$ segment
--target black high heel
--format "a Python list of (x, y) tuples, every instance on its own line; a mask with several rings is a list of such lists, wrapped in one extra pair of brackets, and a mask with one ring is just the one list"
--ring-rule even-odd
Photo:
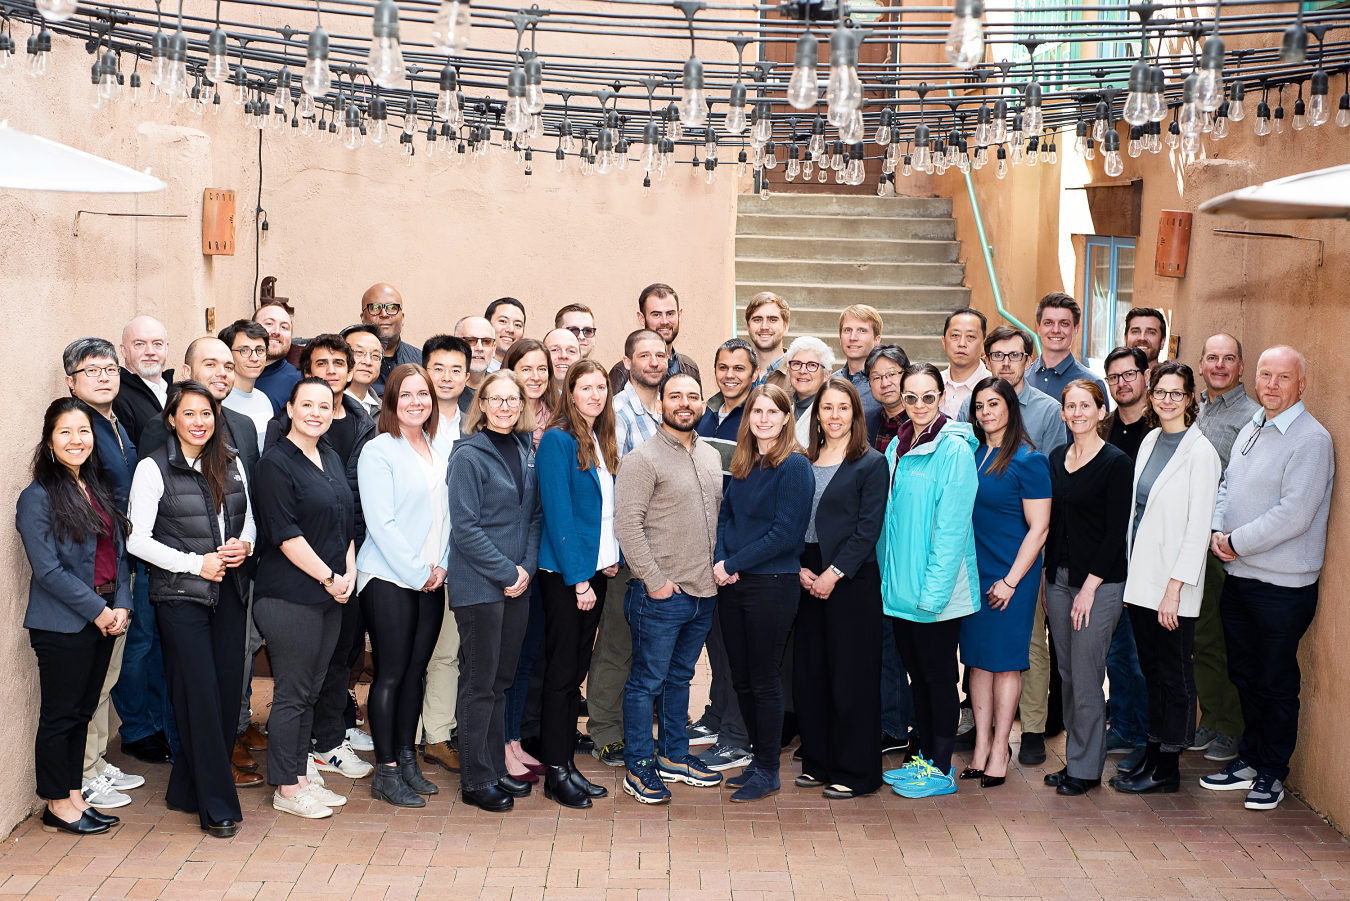
[[(980, 784), (982, 788), (995, 787), (1003, 785), (1006, 781), (1006, 769), (1004, 776), (993, 776), (981, 773), (980, 780)], [(1011, 766), (1012, 760), (1012, 754), (1011, 747), (1009, 744), (1008, 749), (1008, 766)]]
[(978, 779), (982, 778), (984, 774), (984, 770), (970, 767), (966, 767), (961, 772), (957, 778), (964, 780)]

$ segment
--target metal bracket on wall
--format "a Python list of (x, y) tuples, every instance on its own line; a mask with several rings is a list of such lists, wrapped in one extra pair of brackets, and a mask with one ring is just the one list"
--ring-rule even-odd
[(1321, 267), (1324, 262), (1324, 240), (1279, 233), (1254, 232), (1229, 229), (1212, 229), (1213, 233), (1217, 234), (1250, 237), (1277, 238), (1317, 242), (1319, 246), (1319, 261), (1317, 265)]
[(78, 210), (75, 215), (72, 228), (73, 237), (78, 237), (78, 230), (81, 215), (98, 215), (111, 217), (134, 218), (155, 218), (178, 219), (188, 219), (188, 214), (152, 214), (107, 212)]

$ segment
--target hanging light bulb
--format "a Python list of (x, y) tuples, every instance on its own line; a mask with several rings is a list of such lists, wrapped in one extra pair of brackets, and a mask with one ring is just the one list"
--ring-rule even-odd
[(1015, 166), (1024, 163), (1024, 157), (1023, 144), (1019, 138), (1011, 144), (1010, 164)]
[(1338, 110), (1335, 121), (1338, 127), (1345, 127), (1350, 126), (1350, 70), (1347, 70), (1347, 90), (1341, 95), (1338, 106)]
[(236, 89), (235, 92), (235, 105), (242, 105), (248, 100), (247, 77), (244, 69), (242, 63), (236, 67), (234, 79)]
[(1087, 143), (1088, 126), (1086, 121), (1081, 119), (1077, 122), (1076, 129), (1076, 134), (1074, 147), (1075, 151), (1081, 154), (1085, 152)]
[(525, 73), (521, 66), (517, 65), (509, 72), (507, 87), (508, 98), (502, 120), (502, 124), (505, 129), (513, 133), (522, 132), (528, 128), (529, 122), (529, 116), (524, 105), (524, 100), (526, 84)]
[(110, 49), (102, 55), (100, 66), (101, 71), (98, 83), (98, 94), (106, 103), (111, 103), (120, 99), (122, 89), (117, 70), (118, 64), (116, 55)]
[(913, 171), (913, 163), (911, 154), (905, 154), (902, 159), (901, 174), (906, 177), (911, 176)]
[(1040, 139), (1039, 146), (1039, 151), (1040, 163), (1050, 165), (1050, 151), (1049, 149), (1053, 142), (1050, 135), (1046, 135)]
[(1330, 116), (1330, 109), (1327, 97), (1329, 92), (1329, 77), (1325, 70), (1319, 67), (1312, 75), (1311, 84), (1311, 98), (1308, 111), (1308, 119), (1310, 124), (1316, 127), (1326, 123)]
[[(384, 146), (388, 140), (387, 107), (386, 101), (381, 97), (377, 96), (370, 102), (371, 139), (376, 146)], [(353, 110), (354, 106), (349, 105), (348, 110)], [(349, 128), (351, 117), (349, 112)]]
[(457, 118), (460, 108), (457, 97), (458, 86), (457, 79), (457, 74), (453, 66), (448, 63), (440, 72), (436, 110), (436, 114), (448, 122)]
[(1274, 130), (1276, 134), (1283, 134), (1284, 126), (1285, 111), (1281, 101), (1275, 108), (1273, 117), (1274, 123)]
[(1196, 89), (1199, 77), (1196, 72), (1192, 70), (1183, 83), (1182, 102), (1178, 118), (1178, 124), (1183, 135), (1198, 135), (1202, 129), (1201, 110), (1196, 98)]
[(1092, 139), (1099, 143), (1103, 140), (1106, 128), (1106, 122), (1109, 112), (1106, 102), (1103, 100), (1096, 105), (1092, 130)]
[(317, 25), (309, 35), (307, 47), (307, 61), (302, 80), (302, 87), (304, 92), (314, 98), (324, 97), (331, 88), (331, 74), (329, 66), (329, 41), (326, 32)]
[(1225, 100), (1215, 112), (1212, 134), (1215, 140), (1221, 140), (1229, 134), (1228, 117), (1229, 103)]
[(824, 135), (825, 127), (825, 119), (821, 116), (817, 115), (813, 121), (811, 137), (808, 143), (808, 152), (814, 160), (818, 161), (823, 154), (825, 149)]
[(794, 180), (800, 173), (801, 165), (799, 160), (800, 154), (800, 149), (794, 140), (789, 146), (785, 174), (786, 179), (790, 182)]
[(1038, 134), (1043, 126), (1042, 103), (1042, 89), (1038, 82), (1032, 80), (1026, 87), (1024, 92), (1025, 102), (1025, 109), (1023, 115), (1024, 130), (1026, 134)]
[(92, 108), (97, 109), (105, 108), (108, 104), (106, 97), (102, 96), (99, 89), (103, 71), (102, 60), (95, 62), (91, 68), (91, 79), (92, 89), (90, 93), (90, 101)]
[(1295, 102), (1292, 123), (1294, 130), (1301, 131), (1307, 126), (1306, 105), (1300, 93)]
[(191, 104), (190, 111), (196, 115), (202, 115), (204, 111), (204, 105), (202, 99), (202, 88), (200, 82), (197, 82), (191, 90)]
[(818, 63), (818, 40), (808, 31), (797, 39), (794, 56), (794, 65), (787, 89), (787, 100), (792, 107), (799, 110), (809, 109), (818, 102), (819, 95), (817, 67)]
[(657, 123), (653, 120), (649, 120), (644, 128), (643, 137), (638, 154), (645, 172), (650, 172), (657, 165), (659, 150), (659, 133)]
[(276, 95), (275, 93), (277, 111), (283, 118), (283, 125), (286, 108), (291, 105), (292, 97), (291, 87), (292, 73), (288, 66), (284, 66), (278, 71)]
[(991, 126), (988, 137), (988, 143), (992, 145), (1002, 143), (1007, 139), (1007, 101), (999, 98), (993, 105), (991, 117)]
[(1166, 116), (1167, 111), (1166, 90), (1166, 74), (1161, 67), (1154, 66), (1149, 68), (1150, 78), (1150, 85), (1148, 117), (1151, 122), (1161, 122)]
[(1152, 85), (1150, 67), (1142, 59), (1131, 66), (1128, 84), (1129, 91), (1122, 114), (1125, 121), (1132, 126), (1140, 126), (1149, 121), (1152, 108)]
[(715, 128), (709, 127), (705, 133), (705, 159), (717, 160), (718, 155), (718, 136)]
[(1306, 59), (1307, 49), (1307, 30), (1300, 21), (1296, 21), (1287, 28), (1283, 36), (1279, 62), (1295, 65), (1303, 63)]
[(1142, 125), (1132, 125), (1130, 129), (1129, 139), (1127, 147), (1127, 153), (1132, 158), (1136, 158), (1140, 156), (1142, 152)]
[(988, 147), (983, 145), (978, 147), (972, 163), (972, 167), (977, 170), (981, 169), (988, 163)]
[(887, 178), (887, 174), (883, 173), (879, 179), (878, 183), (877, 192), (877, 197), (884, 197), (886, 193)]
[(152, 85), (158, 86), (163, 79), (167, 67), (168, 41), (167, 35), (160, 29), (152, 36), (151, 55), (151, 68), (147, 77)]
[(415, 92), (410, 91), (408, 99), (405, 106), (403, 130), (404, 134), (411, 135), (417, 131), (418, 127), (417, 104), (415, 97)]
[(316, 107), (313, 96), (302, 90), (300, 96), (297, 114), (302, 119), (311, 119), (315, 117), (316, 113)]
[(527, 113), (534, 115), (542, 113), (546, 106), (546, 98), (542, 86), (542, 62), (536, 54), (525, 62), (524, 70), (525, 78), (525, 98), (524, 106)]
[(773, 131), (773, 125), (771, 115), (767, 105), (757, 105), (754, 112), (755, 122), (752, 128), (751, 139), (753, 145), (763, 145), (771, 139)]
[(891, 143), (893, 114), (889, 107), (883, 109), (880, 115), (880, 123), (874, 137), (874, 142), (879, 145), (886, 146)]
[(1198, 72), (1194, 95), (1195, 100), (1204, 112), (1214, 112), (1224, 100), (1223, 66), (1225, 50), (1224, 43), (1217, 33), (1212, 33), (1206, 41), (1202, 53), (1201, 67)]
[(11, 61), (13, 53), (13, 42), (11, 37), (0, 29), (0, 69), (4, 69), (8, 67)]
[(205, 75), (211, 82), (219, 84), (224, 82), (228, 79), (230, 71), (228, 56), (227, 36), (225, 31), (217, 25), (208, 38), (208, 54)]
[(730, 92), (727, 111), (724, 118), (724, 128), (729, 135), (738, 135), (744, 132), (747, 125), (746, 102), (746, 89), (744, 83), (738, 79), (733, 85)]
[(393, 0), (378, 0), (375, 6), (372, 19), (372, 38), (367, 63), (367, 74), (375, 84), (387, 88), (395, 88), (406, 78), (406, 69), (399, 39), (400, 35), (398, 8)]
[(854, 109), (840, 128), (840, 138), (848, 143), (855, 143), (864, 139), (865, 133), (865, 128), (863, 115), (860, 109)]
[(1022, 151), (1024, 131), (1023, 126), (1024, 121), (1021, 113), (1015, 113), (1013, 117), (1013, 127), (1009, 141), (1012, 147), (1012, 156), (1011, 160), (1013, 165), (1021, 164), (1023, 151)]
[(1234, 122), (1241, 122), (1245, 117), (1245, 88), (1243, 82), (1239, 80), (1231, 85), (1228, 117)]
[(1084, 153), (1084, 158), (1089, 161), (1094, 160), (1096, 155), (1095, 146), (1096, 148), (1096, 142), (1091, 138), (1089, 138), (1086, 143), (1086, 147)]
[(982, 60), (984, 53), (984, 39), (981, 19), (984, 11), (982, 0), (956, 0), (953, 12), (953, 20), (948, 30), (944, 46), (944, 52), (949, 63), (958, 68), (968, 70), (973, 68)]
[(471, 31), (471, 13), (469, 0), (443, 0), (432, 25), (431, 35), (433, 44), (438, 50), (448, 53), (456, 53), (465, 50), (469, 43)]
[(180, 27), (169, 40), (167, 63), (164, 79), (160, 86), (163, 91), (171, 97), (177, 97), (185, 94), (188, 89), (186, 63), (188, 43), (186, 36)]
[(133, 71), (130, 77), (130, 103), (138, 106), (141, 98), (142, 79), (138, 72)]
[(862, 87), (857, 72), (857, 43), (848, 29), (841, 23), (830, 35), (830, 66), (826, 93), (828, 122), (837, 127), (843, 125), (851, 113), (862, 106)]
[(845, 171), (845, 182), (852, 186), (861, 185), (865, 177), (864, 162), (864, 148), (860, 142), (855, 144), (850, 155), (850, 160)]
[[(345, 113), (345, 126), (343, 136), (343, 142), (345, 147), (350, 150), (356, 150), (361, 143), (360, 118), (359, 111), (354, 103), (348, 101)], [(372, 103), (372, 108), (376, 102), (382, 103), (382, 99), (377, 97)], [(377, 121), (376, 125), (383, 125), (383, 119)], [(383, 143), (377, 139), (376, 143)]]
[(1006, 148), (1000, 144), (997, 149), (997, 159), (996, 176), (1000, 179), (1004, 179), (1008, 173), (1009, 167)]
[(1267, 102), (1264, 99), (1258, 103), (1256, 112), (1255, 133), (1258, 136), (1265, 136), (1271, 133), (1271, 116), (1270, 109)]
[(929, 162), (930, 146), (930, 132), (926, 125), (921, 122), (914, 129), (913, 141), (914, 151), (912, 155), (914, 167), (921, 171), (927, 171)]
[(1049, 146), (1049, 164), (1052, 165), (1058, 164), (1056, 143), (1052, 140)]
[(704, 90), (703, 66), (696, 56), (692, 56), (685, 62), (683, 75), (681, 96), (677, 105), (678, 119), (685, 129), (701, 127), (707, 120), (707, 106)]
[(772, 141), (765, 145), (764, 156), (764, 166), (769, 169), (773, 169), (777, 167), (779, 161), (777, 157), (777, 147)]
[(977, 113), (977, 123), (975, 133), (975, 142), (977, 146), (984, 146), (990, 143), (990, 135), (992, 115), (988, 104), (984, 103), (980, 107)]
[(258, 110), (258, 114), (255, 116), (254, 125), (260, 131), (265, 129), (269, 123), (272, 111), (270, 101), (263, 100)]
[(1119, 135), (1114, 128), (1109, 128), (1106, 133), (1103, 145), (1104, 157), (1104, 169), (1107, 176), (1112, 178), (1119, 177), (1123, 171), (1123, 161), (1120, 154), (1120, 144)]
[(45, 20), (53, 22), (63, 21), (75, 14), (78, 5), (77, 0), (37, 0), (36, 4), (37, 8)]
[(738, 177), (744, 177), (748, 169), (748, 156), (746, 151), (743, 147), (739, 152), (736, 172)]
[(1148, 149), (1153, 153), (1160, 153), (1162, 149), (1163, 145), (1161, 136), (1162, 126), (1160, 122), (1149, 122), (1149, 133), (1148, 137), (1149, 141)]

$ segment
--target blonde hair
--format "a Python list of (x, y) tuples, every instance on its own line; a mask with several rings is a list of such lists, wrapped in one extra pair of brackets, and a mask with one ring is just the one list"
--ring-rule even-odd
[(839, 322), (841, 330), (844, 317), (853, 318), (867, 323), (872, 327), (875, 338), (880, 338), (883, 328), (883, 321), (881, 315), (874, 307), (863, 304), (855, 304), (849, 306), (841, 313)]
[(533, 432), (535, 427), (533, 411), (525, 393), (523, 382), (515, 372), (509, 369), (499, 369), (487, 375), (476, 392), (465, 422), (464, 435), (475, 434), (487, 427), (487, 417), (483, 409), (483, 400), (490, 386), (498, 381), (505, 380), (511, 382), (516, 389), (521, 400), (520, 413), (513, 429), (516, 432)]

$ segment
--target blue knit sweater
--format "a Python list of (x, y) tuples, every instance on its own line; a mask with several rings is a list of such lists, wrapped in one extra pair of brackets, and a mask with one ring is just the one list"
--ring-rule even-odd
[(814, 489), (814, 477), (809, 461), (801, 453), (795, 453), (777, 467), (770, 469), (756, 466), (745, 479), (731, 478), (725, 490), (719, 514), (715, 561), (723, 561), (727, 573), (776, 574), (798, 572)]

